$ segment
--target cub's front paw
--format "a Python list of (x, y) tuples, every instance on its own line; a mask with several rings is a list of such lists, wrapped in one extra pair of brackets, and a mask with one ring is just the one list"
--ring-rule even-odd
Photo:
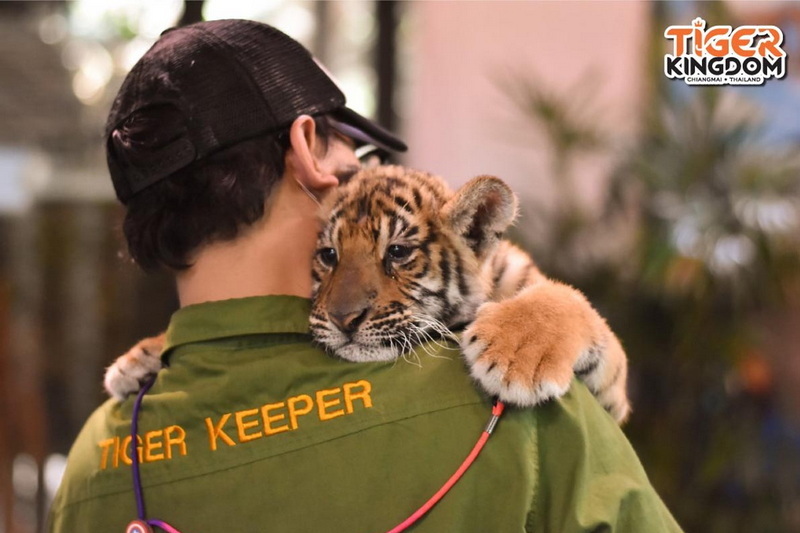
[(149, 375), (156, 374), (162, 367), (161, 357), (165, 340), (163, 334), (158, 336), (144, 339), (138, 343), (127, 352), (116, 359), (114, 363), (107, 368), (104, 378), (104, 385), (106, 392), (117, 400), (122, 401), (128, 396), (139, 391), (141, 381)]
[(568, 317), (553, 316), (554, 308), (546, 306), (548, 297), (538, 303), (516, 298), (497, 303), (485, 303), (478, 311), (476, 319), (464, 332), (461, 343), (462, 350), (469, 364), (471, 375), (491, 394), (508, 403), (520, 406), (533, 406), (563, 395), (568, 390), (573, 374), (573, 365), (581, 349), (571, 336), (562, 334), (565, 327), (569, 327)]

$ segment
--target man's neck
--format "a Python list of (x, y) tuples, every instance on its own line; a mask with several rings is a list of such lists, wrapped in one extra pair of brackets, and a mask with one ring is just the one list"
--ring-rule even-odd
[(311, 288), (311, 266), (319, 224), (316, 214), (316, 205), (292, 182), (283, 179), (272, 193), (274, 200), (267, 208), (268, 213), (234, 240), (209, 244), (201, 248), (194, 258), (193, 266), (177, 275), (177, 286), (181, 307), (204, 302), (256, 296), (283, 294), (310, 298)]

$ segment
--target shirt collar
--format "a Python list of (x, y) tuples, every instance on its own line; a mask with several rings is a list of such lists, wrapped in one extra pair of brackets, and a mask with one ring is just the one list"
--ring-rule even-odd
[(173, 313), (166, 335), (166, 343), (165, 350), (170, 350), (180, 345), (219, 338), (258, 334), (287, 333), (309, 334), (309, 326), (310, 300), (295, 296), (279, 295), (277, 296), (261, 296), (210, 302), (186, 306)]

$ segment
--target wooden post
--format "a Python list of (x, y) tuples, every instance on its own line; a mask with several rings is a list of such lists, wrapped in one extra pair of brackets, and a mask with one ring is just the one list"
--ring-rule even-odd
[[(7, 258), (1, 254), (7, 254), (8, 250), (0, 249), (0, 507), (1, 531), (12, 533), (13, 493), (11, 465), (13, 460), (13, 453), (11, 443), (10, 405), (12, 400), (10, 393), (10, 387), (11, 379), (9, 370), (10, 348), (10, 329), (9, 325), (10, 317), (10, 284), (8, 280)], [(0, 218), (0, 241), (8, 242), (7, 220)]]
[(394, 107), (394, 100), (396, 77), (396, 39), (398, 19), (398, 3), (394, 0), (376, 1), (376, 16), (378, 31), (378, 35), (375, 47), (375, 65), (378, 81), (377, 110), (377, 120), (381, 125), (390, 130), (394, 130), (397, 125), (397, 117)]
[(177, 26), (183, 26), (202, 21), (202, 12), (204, 1), (202, 0), (184, 0), (184, 12)]

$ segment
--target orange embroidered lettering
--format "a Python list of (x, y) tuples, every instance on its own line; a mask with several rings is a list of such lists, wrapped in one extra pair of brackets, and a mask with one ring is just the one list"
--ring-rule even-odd
[(371, 383), (366, 380), (361, 380), (353, 383), (347, 383), (343, 385), (344, 393), (344, 398), (346, 411), (349, 415), (353, 412), (353, 400), (357, 399), (361, 400), (365, 408), (372, 408), (371, 391)]
[(291, 428), (287, 425), (276, 427), (272, 427), (272, 422), (285, 419), (285, 414), (281, 413), (270, 416), (268, 413), (270, 410), (283, 408), (286, 405), (282, 402), (279, 403), (267, 404), (261, 408), (262, 415), (264, 422), (264, 432), (267, 436), (287, 431)]
[(159, 440), (163, 437), (163, 430), (155, 430), (146, 433), (145, 435), (144, 456), (145, 462), (152, 462), (164, 459), (164, 452), (155, 453), (155, 450), (160, 450), (163, 446), (163, 441)]
[(254, 420), (247, 422), (243, 421), (245, 417), (254, 416), (258, 414), (258, 409), (254, 408), (255, 409), (250, 409), (236, 412), (235, 415), (238, 432), (239, 442), (245, 442), (257, 439), (263, 436), (262, 432), (250, 433), (245, 432), (247, 429), (258, 426), (258, 420)]
[[(173, 457), (172, 448), (174, 446), (179, 446), (180, 455), (185, 456), (187, 453), (187, 447), (185, 441), (186, 433), (184, 429), (176, 424), (165, 429), (166, 455), (169, 460)], [(173, 433), (176, 434), (173, 438)]]
[[(128, 453), (128, 449), (131, 445), (131, 436), (129, 435), (123, 439), (119, 448), (119, 457), (122, 462), (126, 465), (132, 465), (131, 455)], [(142, 452), (142, 441), (141, 437), (137, 435), (137, 444), (136, 449), (137, 453), (137, 457), (140, 463), (144, 462), (143, 461)]]
[[(290, 428), (295, 431), (298, 427), (297, 420), (298, 416), (305, 415), (311, 412), (313, 408), (313, 402), (310, 396), (303, 394), (293, 397), (292, 397), (287, 400), (290, 423)], [(305, 407), (296, 407), (301, 402), (305, 402)]]
[(218, 424), (214, 425), (211, 418), (207, 417), (205, 421), (208, 431), (210, 448), (213, 452), (217, 450), (217, 440), (221, 439), (229, 446), (234, 446), (236, 443), (225, 433), (223, 428), (225, 424), (230, 417), (230, 413), (225, 413), (220, 419)]
[(114, 447), (113, 465), (115, 469), (119, 466), (120, 446), (120, 438), (115, 436), (114, 441)]
[(345, 414), (344, 408), (331, 411), (327, 411), (329, 407), (333, 407), (341, 404), (341, 398), (335, 398), (325, 401), (325, 396), (331, 396), (340, 392), (341, 392), (341, 388), (336, 388), (334, 389), (328, 389), (317, 391), (316, 396), (320, 420), (329, 420)]
[(100, 463), (100, 469), (103, 470), (107, 469), (108, 463), (109, 453), (111, 449), (115, 442), (115, 438), (110, 438), (102, 441), (98, 443), (98, 446), (102, 448), (102, 453)]

